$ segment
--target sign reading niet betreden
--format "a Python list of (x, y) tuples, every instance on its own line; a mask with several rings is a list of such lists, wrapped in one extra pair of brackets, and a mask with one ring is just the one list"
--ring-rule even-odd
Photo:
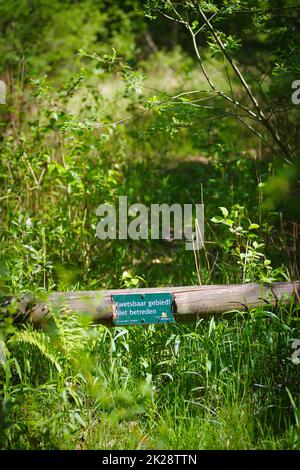
[(112, 295), (114, 313), (113, 318), (114, 325), (135, 325), (139, 324), (166, 323), (173, 323), (174, 320), (172, 312), (173, 296), (171, 293), (151, 293), (147, 294), (124, 294)]

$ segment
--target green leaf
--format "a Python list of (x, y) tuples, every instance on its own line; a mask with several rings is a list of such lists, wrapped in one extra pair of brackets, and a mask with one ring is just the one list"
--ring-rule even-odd
[(217, 217), (214, 217), (210, 219), (212, 221), (210, 222), (217, 223), (222, 223), (225, 221), (219, 216), (215, 216)]
[(74, 417), (82, 427), (86, 427), (86, 423), (85, 422), (77, 412), (75, 412), (74, 415)]
[(228, 210), (224, 207), (219, 207), (219, 208), (221, 211), (224, 217), (227, 218), (229, 214)]
[(192, 25), (192, 29), (194, 30), (198, 27), (199, 23), (198, 20), (194, 20), (196, 21), (193, 21)]

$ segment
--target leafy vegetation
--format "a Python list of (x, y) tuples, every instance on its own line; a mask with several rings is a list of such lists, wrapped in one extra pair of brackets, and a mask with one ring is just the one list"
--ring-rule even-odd
[[(293, 341), (300, 338), (299, 305), (263, 305), (258, 309), (183, 325), (108, 328), (76, 315), (56, 311), (39, 327), (18, 322), (17, 303), (7, 301), (31, 292), (42, 298), (52, 291), (83, 290), (108, 288), (288, 281), (299, 279), (299, 107), (291, 102), (292, 82), (299, 79), (299, 7), (291, 0), (208, 1), (120, 1), (101, 0), (22, 2), (0, 2), (0, 78), (7, 83), (7, 105), (0, 105), (0, 380), (1, 384), (0, 437), (2, 449), (99, 449), (148, 448), (300, 449), (300, 380), (298, 360), (293, 360)], [(96, 236), (96, 208), (103, 203), (117, 204), (118, 197), (126, 194), (130, 203), (205, 203), (205, 249), (197, 253), (186, 251), (183, 240), (99, 240)]]

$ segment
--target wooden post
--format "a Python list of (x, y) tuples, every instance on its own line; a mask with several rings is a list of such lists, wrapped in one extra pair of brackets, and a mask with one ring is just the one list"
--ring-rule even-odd
[(267, 303), (273, 306), (277, 304), (287, 304), (293, 301), (300, 304), (300, 281), (293, 282), (278, 282), (271, 285), (265, 285), (254, 283), (235, 285), (214, 285), (187, 287), (177, 287), (124, 289), (100, 291), (63, 292), (52, 293), (46, 301), (38, 302), (25, 297), (20, 303), (19, 307), (20, 313), (29, 315), (33, 322), (37, 322), (45, 318), (49, 312), (49, 307), (58, 310), (73, 311), (88, 315), (94, 320), (104, 323), (112, 323), (112, 301), (111, 296), (115, 294), (137, 294), (171, 292), (174, 297), (174, 312), (176, 321), (193, 321), (199, 318), (207, 318), (213, 315), (220, 315), (226, 312), (235, 311), (244, 311), (249, 308), (255, 308)]

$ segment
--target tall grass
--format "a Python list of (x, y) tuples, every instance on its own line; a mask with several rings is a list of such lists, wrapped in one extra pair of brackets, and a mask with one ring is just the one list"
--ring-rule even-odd
[(243, 315), (235, 313), (234, 318), (205, 321), (201, 320), (190, 326), (184, 325), (135, 327), (110, 329), (103, 326), (84, 323), (78, 316), (53, 316), (43, 331), (34, 330), (31, 326), (25, 326), (11, 338), (8, 344), (9, 353), (1, 371), (4, 387), (2, 393), (3, 402), (1, 432), (2, 447), (8, 448), (63, 449), (127, 448), (204, 449), (218, 448), (227, 449), (300, 448), (299, 407), (299, 388), (300, 384), (299, 365), (292, 363), (292, 339), (300, 336), (299, 319), (293, 315), (293, 309), (287, 311), (280, 307), (275, 313), (266, 308), (254, 310)]

